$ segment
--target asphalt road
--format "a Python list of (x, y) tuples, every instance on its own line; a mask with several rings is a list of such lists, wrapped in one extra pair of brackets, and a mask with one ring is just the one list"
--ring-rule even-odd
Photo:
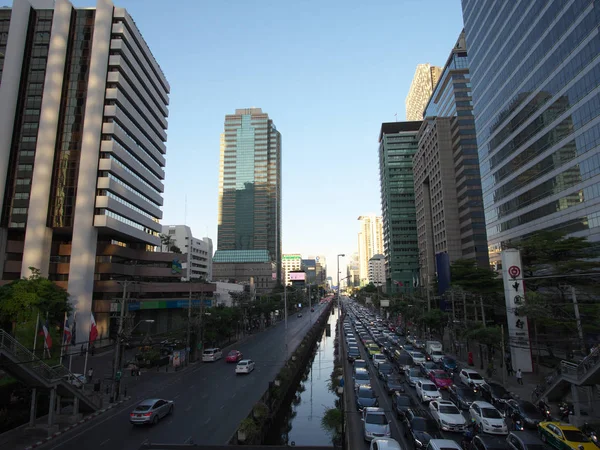
[[(245, 357), (256, 361), (256, 368), (251, 374), (235, 376), (235, 365), (225, 363), (224, 359), (213, 363), (197, 363), (183, 371), (151, 374), (155, 379), (154, 388), (107, 413), (67, 434), (49, 442), (44, 449), (70, 449), (135, 450), (144, 442), (181, 444), (190, 440), (197, 444), (222, 445), (227, 443), (241, 421), (250, 411), (253, 405), (258, 401), (285, 362), (285, 328), (283, 322), (274, 327), (252, 337), (236, 349), (241, 351)], [(163, 398), (175, 401), (175, 410), (172, 416), (168, 416), (154, 427), (145, 426), (135, 427), (129, 423), (129, 414), (135, 404), (145, 398)], [(310, 328), (311, 314), (305, 311), (303, 318), (290, 316), (288, 320), (288, 356), (297, 347)], [(312, 315), (314, 320), (325, 309), (320, 305)]]

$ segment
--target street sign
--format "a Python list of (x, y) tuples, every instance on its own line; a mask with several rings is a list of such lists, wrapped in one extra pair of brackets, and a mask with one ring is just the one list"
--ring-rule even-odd
[(514, 265), (509, 267), (508, 272), (509, 276), (513, 279), (515, 279), (520, 275), (521, 271), (521, 270), (518, 266)]

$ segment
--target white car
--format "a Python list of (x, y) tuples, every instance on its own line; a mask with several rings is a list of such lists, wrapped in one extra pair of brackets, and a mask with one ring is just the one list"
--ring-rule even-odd
[(235, 370), (236, 374), (248, 374), (254, 370), (255, 369), (255, 365), (254, 361), (247, 359), (238, 362), (238, 363)]
[(415, 365), (426, 362), (426, 357), (423, 353), (414, 351), (410, 352), (409, 353)]
[(432, 416), (438, 423), (443, 431), (460, 432), (464, 431), (466, 424), (466, 420), (459, 409), (451, 401), (445, 400), (432, 400), (429, 405), (429, 409)]
[(378, 438), (390, 438), (391, 436), (390, 424), (383, 408), (373, 407), (365, 407), (362, 413), (362, 417), (364, 438), (365, 441), (371, 441)]
[(500, 435), (508, 435), (508, 428), (504, 419), (498, 410), (491, 403), (480, 401), (475, 401), (470, 406), (469, 411), (471, 418), (474, 419), (480, 431), (491, 434)]
[(376, 438), (371, 441), (370, 445), (369, 450), (403, 450), (399, 443), (395, 439), (389, 438)]
[(438, 350), (433, 350), (429, 355), (432, 361), (437, 363), (442, 362), (442, 361), (444, 357), (445, 356), (443, 352)]
[(426, 379), (418, 379), (416, 382), (416, 393), (421, 402), (426, 402), (438, 399), (442, 400), (442, 396), (435, 384), (430, 381)]
[(156, 399), (147, 399), (138, 404), (130, 414), (130, 424), (137, 425), (147, 424), (156, 425), (160, 419), (173, 412), (174, 404), (172, 400)]
[(486, 384), (484, 378), (476, 371), (472, 369), (461, 369), (459, 376), (462, 383), (467, 386), (476, 385), (481, 385)]
[(388, 362), (387, 361), (387, 359), (385, 355), (381, 354), (374, 354), (372, 359), (373, 365), (374, 365), (376, 369), (380, 363)]

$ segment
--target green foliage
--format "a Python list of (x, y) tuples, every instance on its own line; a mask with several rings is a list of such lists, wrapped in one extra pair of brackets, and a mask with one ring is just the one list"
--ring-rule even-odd
[(343, 420), (343, 415), (341, 410), (337, 408), (327, 408), (321, 420), (321, 427), (335, 437), (339, 432), (337, 431), (341, 428)]
[(444, 327), (448, 321), (447, 314), (440, 310), (436, 308), (424, 313), (421, 317), (421, 320), (424, 326), (429, 327), (434, 331), (436, 331), (441, 335)]
[(479, 294), (489, 294), (502, 292), (502, 281), (494, 270), (478, 266), (475, 260), (469, 259), (461, 259), (454, 261), (451, 265), (451, 278), (452, 286), (459, 286), (468, 292)]
[(502, 335), (501, 328), (497, 326), (489, 327), (485, 327), (481, 324), (473, 324), (463, 333), (463, 337), (469, 340), (474, 340), (482, 344), (498, 348), (500, 348), (501, 344)]

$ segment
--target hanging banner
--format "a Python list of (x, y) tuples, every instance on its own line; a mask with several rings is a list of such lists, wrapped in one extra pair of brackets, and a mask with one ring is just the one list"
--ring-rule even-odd
[(390, 302), (389, 301), (388, 299), (381, 299), (380, 302), (380, 307), (384, 308), (389, 307)]
[(517, 313), (517, 308), (523, 305), (525, 300), (525, 286), (523, 280), (523, 273), (520, 254), (520, 250), (515, 249), (502, 250), (502, 269), (507, 317), (509, 342), (508, 345), (512, 361), (512, 367), (515, 372), (520, 368), (523, 373), (533, 372), (530, 341), (527, 317), (521, 316)]

